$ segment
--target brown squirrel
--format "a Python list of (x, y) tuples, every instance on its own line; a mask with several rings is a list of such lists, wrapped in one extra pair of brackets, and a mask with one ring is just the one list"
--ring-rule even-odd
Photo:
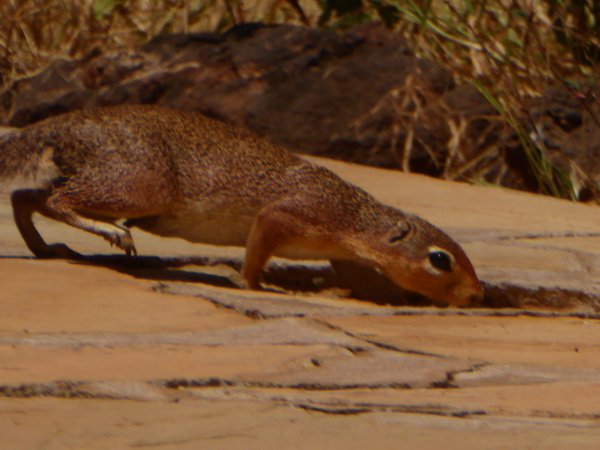
[[(28, 247), (36, 256), (75, 258), (81, 256), (63, 244), (48, 245), (35, 228), (31, 217), (35, 212), (101, 236), (130, 255), (137, 253), (128, 227), (134, 226), (158, 235), (179, 237), (194, 242), (247, 247), (242, 272), (249, 288), (258, 289), (261, 270), (272, 255), (303, 259), (349, 260), (372, 266), (401, 287), (455, 305), (469, 305), (481, 300), (483, 291), (471, 263), (459, 245), (446, 234), (423, 219), (379, 202), (365, 191), (345, 181), (327, 169), (308, 162), (246, 131), (196, 113), (178, 111), (167, 107), (134, 105), (76, 111), (53, 117), (17, 130), (0, 137), (0, 175), (4, 180), (21, 179), (29, 183), (28, 187), (14, 190), (11, 197), (15, 222)], [(115, 224), (117, 219), (127, 219), (122, 225)]]

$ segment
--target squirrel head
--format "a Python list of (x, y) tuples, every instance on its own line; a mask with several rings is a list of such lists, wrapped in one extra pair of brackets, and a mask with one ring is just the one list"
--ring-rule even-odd
[[(428, 222), (416, 216), (404, 214), (398, 211), (393, 220), (382, 225), (375, 236), (368, 237), (370, 251), (366, 255), (357, 250), (357, 254), (379, 270), (396, 284), (405, 289), (422, 294), (434, 300), (445, 302), (454, 306), (464, 306), (478, 304), (483, 299), (483, 289), (478, 279), (472, 264), (459, 244), (442, 231)], [(376, 242), (372, 242), (373, 237)]]

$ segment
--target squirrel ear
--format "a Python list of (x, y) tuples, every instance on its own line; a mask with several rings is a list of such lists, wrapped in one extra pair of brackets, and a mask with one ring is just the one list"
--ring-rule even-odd
[(388, 242), (390, 244), (395, 244), (405, 239), (412, 233), (413, 227), (409, 221), (404, 220), (397, 223), (392, 229), (389, 235)]

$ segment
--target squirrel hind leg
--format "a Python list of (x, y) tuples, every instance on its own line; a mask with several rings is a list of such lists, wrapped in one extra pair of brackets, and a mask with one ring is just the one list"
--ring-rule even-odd
[(127, 229), (109, 222), (91, 219), (79, 213), (78, 209), (90, 209), (80, 207), (68, 193), (62, 187), (54, 190), (49, 189), (26, 189), (14, 191), (11, 197), (14, 219), (20, 233), (31, 252), (39, 258), (55, 258), (78, 259), (82, 256), (63, 244), (48, 245), (41, 236), (33, 223), (32, 216), (36, 212), (46, 217), (63, 222), (77, 228), (93, 233), (102, 237), (112, 244), (125, 251), (126, 255), (137, 254), (131, 235)]
[[(91, 215), (96, 213), (102, 216), (106, 216), (105, 211), (100, 207), (95, 208), (93, 204), (82, 201), (72, 192), (63, 188), (59, 188), (54, 191), (46, 200), (44, 207), (50, 217), (72, 226), (97, 235), (102, 237), (112, 245), (123, 250), (128, 255), (136, 255), (137, 253), (130, 231), (126, 228), (115, 224), (109, 221), (96, 220), (80, 213), (79, 211), (87, 211)], [(116, 213), (115, 219), (119, 217)]]
[(75, 176), (62, 181), (46, 194), (44, 205), (38, 205), (37, 211), (54, 219), (102, 237), (111, 244), (121, 249), (128, 255), (137, 254), (130, 231), (124, 226), (116, 225), (114, 221), (121, 218), (132, 219), (159, 214), (169, 207), (172, 201), (172, 190), (167, 184), (164, 176), (141, 170), (133, 173), (125, 171), (117, 174), (97, 167), (97, 170), (83, 171)]
[(11, 202), (13, 210), (13, 215), (16, 225), (28, 248), (34, 255), (40, 258), (53, 258), (78, 259), (82, 256), (63, 244), (48, 245), (41, 236), (34, 225), (32, 218), (33, 214), (37, 212), (49, 218), (57, 219), (46, 206), (46, 201), (50, 194), (50, 190), (36, 189), (24, 189), (15, 191), (11, 194)]

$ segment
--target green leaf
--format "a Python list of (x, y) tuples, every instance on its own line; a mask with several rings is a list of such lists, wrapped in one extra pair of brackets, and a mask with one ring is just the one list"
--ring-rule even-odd
[(523, 40), (521, 38), (518, 34), (516, 30), (512, 28), (510, 28), (507, 33), (507, 39), (511, 42), (515, 43), (519, 48), (523, 48), (524, 46)]
[(467, 181), (472, 184), (483, 186), (492, 187), (499, 187), (499, 185), (495, 183), (484, 181), (486, 180), (481, 180), (472, 178), (468, 178)]
[(111, 15), (116, 7), (124, 4), (126, 0), (94, 0), (92, 4), (92, 14), (96, 20), (101, 20), (106, 17)]
[(485, 86), (477, 79), (473, 79), (472, 81), (475, 86), (488, 101), (502, 116), (505, 111), (501, 104)]

